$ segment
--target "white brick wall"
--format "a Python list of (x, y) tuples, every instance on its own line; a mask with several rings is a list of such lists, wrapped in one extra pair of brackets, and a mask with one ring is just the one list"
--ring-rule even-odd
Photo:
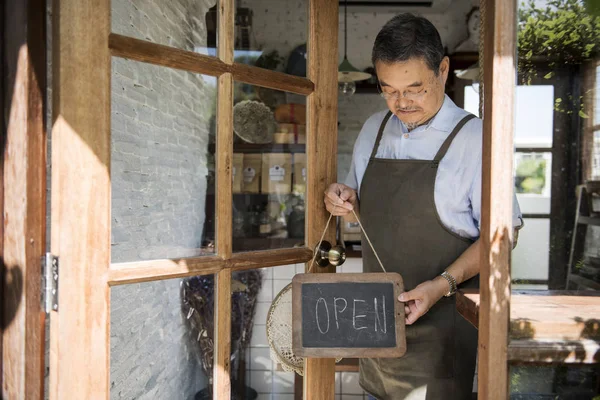
[[(201, 245), (204, 222), (208, 170), (214, 162), (206, 156), (216, 98), (213, 79), (198, 75), (118, 58), (112, 58), (111, 127), (112, 222), (111, 249), (111, 262), (121, 262), (197, 255)], [(206, 380), (195, 358), (182, 320), (178, 279), (111, 288), (111, 373), (110, 377), (111, 399), (187, 399), (206, 386)], [(116, 33), (190, 50), (205, 38), (204, 14), (212, 1), (181, 0), (166, 2), (155, 0), (112, 0), (112, 30)]]

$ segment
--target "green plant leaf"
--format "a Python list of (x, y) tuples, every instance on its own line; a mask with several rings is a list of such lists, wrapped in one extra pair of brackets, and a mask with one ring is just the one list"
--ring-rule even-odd
[(580, 110), (578, 114), (580, 118), (586, 119), (590, 117), (582, 110)]

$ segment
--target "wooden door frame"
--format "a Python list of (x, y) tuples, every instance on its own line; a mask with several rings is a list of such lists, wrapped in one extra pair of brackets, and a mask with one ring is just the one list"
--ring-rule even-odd
[(484, 69), (484, 95), (481, 223), (480, 286), (481, 301), (479, 323), (478, 354), (478, 396), (483, 399), (507, 399), (509, 394), (507, 353), (509, 337), (510, 299), (511, 295), (510, 258), (512, 247), (513, 224), (512, 219), (514, 104), (516, 81), (516, 44), (517, 0), (481, 0), (481, 14), (485, 24), (483, 65)]
[[(234, 0), (221, 0), (218, 7), (219, 23), (218, 57), (211, 57), (110, 33), (110, 0), (63, 0), (55, 3), (54, 16), (53, 94), (52, 199), (52, 252), (60, 258), (59, 312), (51, 312), (50, 399), (75, 398), (109, 398), (109, 286), (115, 285), (206, 274), (216, 274), (214, 383), (214, 399), (230, 397), (229, 363), (230, 341), (231, 271), (309, 261), (327, 220), (322, 198), (327, 185), (336, 180), (337, 112), (337, 63), (338, 3), (325, 0), (309, 0), (308, 78), (296, 77), (233, 62)], [(114, 56), (218, 77), (217, 172), (217, 250), (215, 256), (110, 264), (110, 98), (111, 60)], [(232, 254), (232, 194), (231, 183), (233, 144), (232, 115), (234, 80), (307, 96), (307, 154), (308, 160), (306, 223), (305, 231), (307, 247)], [(334, 360), (307, 360), (305, 387), (306, 398), (334, 398)], [(328, 240), (335, 241), (334, 226), (325, 235)]]
[(2, 211), (0, 229), (2, 236), (0, 275), (0, 293), (2, 297), (0, 336), (2, 343), (1, 358), (2, 391), (0, 397), (8, 399), (42, 399), (44, 394), (44, 328), (45, 316), (40, 306), (41, 258), (45, 251), (46, 201), (46, 154), (45, 105), (46, 81), (45, 27), (46, 9), (44, 0), (3, 2), (1, 16), (3, 24), (2, 41), (2, 135), (1, 140), (2, 154), (0, 202)]

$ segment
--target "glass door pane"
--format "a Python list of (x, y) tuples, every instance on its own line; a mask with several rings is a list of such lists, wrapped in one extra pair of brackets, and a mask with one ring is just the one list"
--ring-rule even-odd
[(111, 0), (111, 24), (113, 33), (137, 39), (212, 56), (216, 56), (217, 28), (217, 5), (211, 6), (212, 2), (181, 0), (171, 1), (149, 0)]
[(214, 341), (214, 279), (213, 274), (182, 279), (181, 278), (111, 287), (110, 370), (110, 399), (212, 399), (210, 383), (212, 376)]
[(306, 77), (307, 56), (308, 18), (308, 0), (284, 0), (276, 1), (244, 0), (236, 3), (235, 18), (235, 62), (247, 64), (270, 70), (274, 70), (302, 77)]
[(233, 117), (234, 135), (233, 180), (233, 252), (296, 247), (304, 243), (306, 179), (307, 175), (306, 142), (306, 100), (304, 96), (237, 82), (234, 86), (234, 102)]
[(111, 123), (112, 231), (111, 259), (113, 263), (157, 259), (198, 256), (214, 254), (214, 202), (209, 202), (215, 191), (215, 157), (208, 151), (209, 143), (215, 140), (216, 78), (113, 57), (112, 66)]

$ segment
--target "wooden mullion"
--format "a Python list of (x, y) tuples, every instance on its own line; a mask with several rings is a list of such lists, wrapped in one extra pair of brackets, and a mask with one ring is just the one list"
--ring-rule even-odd
[(245, 270), (307, 262), (311, 260), (313, 253), (308, 247), (295, 248), (234, 253), (227, 261), (219, 256), (204, 256), (175, 259), (154, 260), (111, 264), (108, 274), (108, 284), (112, 286), (194, 276), (215, 274), (229, 267), (232, 271)]
[(203, 257), (195, 257), (167, 260), (155, 260), (136, 262), (112, 264), (108, 272), (108, 285), (119, 285), (136, 283), (193, 276), (205, 275), (217, 273), (227, 267), (227, 262), (216, 256), (205, 256)]
[[(216, 238), (217, 255), (228, 261), (232, 254), (232, 210), (233, 196), (232, 192), (233, 144), (233, 78), (230, 71), (234, 52), (234, 14), (235, 6), (233, 0), (218, 0), (218, 33), (217, 40), (218, 46), (217, 53), (219, 58), (228, 68), (228, 72), (218, 77), (217, 135), (216, 158), (216, 213), (217, 217)], [(218, 400), (231, 398), (230, 361), (231, 345), (231, 269), (227, 268), (217, 272), (215, 282), (214, 325), (213, 389), (213, 399)]]
[[(311, 166), (307, 170), (306, 241), (310, 249), (315, 248), (324, 230), (328, 215), (323, 203), (323, 194), (329, 184), (336, 181), (337, 127), (337, 117), (338, 21), (339, 6), (337, 1), (321, 0), (309, 0), (308, 57), (308, 79), (314, 83), (315, 91), (307, 97), (307, 165)], [(333, 399), (335, 392), (334, 376), (335, 370), (335, 360), (330, 358), (306, 358), (304, 365), (304, 383), (303, 391), (305, 399)], [(330, 228), (324, 238), (332, 243), (335, 239), (335, 224), (331, 224)], [(314, 273), (335, 272), (335, 267), (319, 268)]]
[(314, 90), (314, 82), (308, 79), (279, 72), (244, 64), (234, 63), (231, 68), (231, 71), (235, 80), (249, 84), (277, 90), (284, 91), (304, 95), (310, 95)]
[(224, 73), (229, 71), (230, 67), (218, 59), (213, 57), (142, 40), (111, 33), (109, 37), (109, 43), (111, 55), (137, 61), (149, 63), (155, 65), (178, 69), (196, 73), (214, 76), (219, 76)]
[(482, 399), (508, 399), (508, 375), (507, 352), (509, 337), (510, 299), (511, 282), (510, 271), (510, 255), (512, 247), (512, 207), (513, 179), (512, 175), (515, 83), (516, 71), (515, 63), (516, 43), (516, 1), (483, 0), (485, 7), (485, 25), (484, 120), (482, 186), (481, 257), (481, 303), (479, 323), (479, 341), (478, 394)]
[[(109, 39), (109, 45), (113, 56), (125, 58), (150, 64), (218, 77), (226, 73), (232, 74), (234, 80), (263, 87), (305, 95), (312, 93), (315, 85), (308, 79), (279, 72), (244, 64), (233, 62), (233, 47), (231, 51), (227, 50), (217, 58), (142, 40), (111, 33)], [(232, 54), (226, 57), (225, 54)]]
[(110, 0), (81, 1), (77, 0), (61, 0), (54, 3), (53, 18), (54, 35), (53, 46), (53, 83), (52, 180), (52, 253), (60, 258), (59, 311), (51, 313), (50, 378), (49, 396), (51, 400), (72, 398), (83, 399), (109, 399), (109, 290), (107, 278), (110, 261), (110, 202), (111, 196), (110, 173), (110, 83), (111, 59), (108, 42), (110, 31)]
[(44, 391), (44, 315), (40, 306), (41, 257), (45, 250), (46, 205), (46, 136), (44, 118), (44, 102), (46, 82), (45, 27), (45, 0), (29, 0), (17, 2), (8, 2), (2, 6), (3, 36), (2, 44), (3, 64), (2, 85), (4, 106), (1, 111), (8, 120), (2, 126), (2, 176), (3, 188), (0, 201), (3, 205), (2, 212), (2, 248), (1, 253), (3, 262), (2, 299), (1, 356), (2, 389), (0, 397), (8, 399), (42, 399)]
[(293, 264), (298, 263), (306, 263), (312, 259), (313, 253), (308, 247), (297, 248), (270, 250), (265, 251), (243, 252), (233, 254), (229, 263), (233, 270), (244, 270)]

